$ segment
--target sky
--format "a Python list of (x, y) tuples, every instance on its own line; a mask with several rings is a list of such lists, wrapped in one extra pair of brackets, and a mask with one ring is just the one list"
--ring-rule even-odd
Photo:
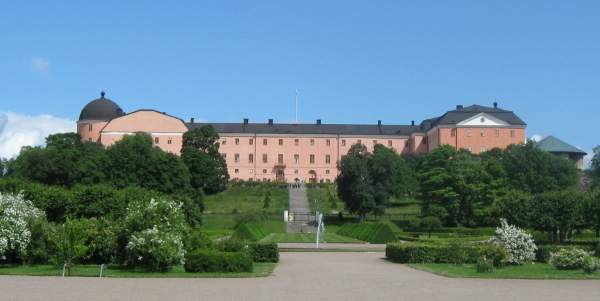
[(299, 123), (313, 123), (320, 118), (323, 123), (377, 124), (408, 124), (441, 115), (459, 105), (492, 105), (495, 100), (500, 108), (512, 111), (527, 123), (527, 137), (539, 139), (552, 135), (587, 152), (590, 160), (593, 148), (599, 145), (600, 49), (600, 1), (467, 1), (351, 1), (274, 1), (18, 1), (0, 0), (0, 157), (15, 157), (22, 145), (43, 145), (45, 136), (53, 133), (74, 131), (81, 109), (103, 91), (127, 113), (142, 109), (154, 109), (187, 120), (215, 122), (265, 122), (272, 118), (277, 123), (294, 122), (297, 113)]

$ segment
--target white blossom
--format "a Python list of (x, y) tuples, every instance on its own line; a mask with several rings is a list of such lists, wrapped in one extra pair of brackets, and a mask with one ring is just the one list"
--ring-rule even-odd
[(30, 242), (31, 234), (27, 226), (26, 220), (32, 218), (40, 218), (44, 216), (44, 212), (35, 207), (32, 202), (24, 199), (21, 193), (16, 195), (0, 193), (0, 257), (4, 260), (6, 251), (13, 250), (21, 254), (24, 254), (27, 246)]
[(509, 254), (508, 262), (515, 264), (521, 265), (526, 262), (535, 260), (535, 251), (537, 248), (531, 235), (513, 225), (508, 225), (506, 219), (501, 219), (501, 227), (497, 228), (494, 236), (490, 238), (490, 242), (496, 245), (501, 245), (505, 247)]

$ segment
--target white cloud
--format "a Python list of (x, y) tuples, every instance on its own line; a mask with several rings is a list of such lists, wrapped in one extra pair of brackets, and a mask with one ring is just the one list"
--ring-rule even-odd
[(50, 69), (50, 62), (45, 59), (41, 57), (37, 57), (32, 59), (29, 66), (31, 71), (35, 73), (46, 74)]
[(76, 123), (70, 120), (57, 118), (49, 115), (29, 116), (7, 112), (0, 112), (0, 157), (8, 158), (12, 158), (17, 156), (22, 146), (39, 146), (44, 145), (46, 137), (51, 134), (70, 132), (76, 132)]
[(541, 141), (542, 140), (542, 136), (539, 134), (535, 134), (531, 136), (530, 139), (535, 140), (537, 142)]

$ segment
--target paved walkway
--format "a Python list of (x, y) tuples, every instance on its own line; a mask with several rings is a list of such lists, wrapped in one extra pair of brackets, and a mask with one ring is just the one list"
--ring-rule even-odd
[[(300, 233), (301, 231), (305, 232), (316, 233), (316, 226), (315, 217), (310, 215), (310, 207), (308, 201), (307, 195), (307, 191), (305, 183), (300, 183), (298, 188), (289, 188), (290, 205), (289, 212), (295, 214), (295, 220), (292, 222), (288, 222), (287, 231), (289, 233)], [(308, 214), (308, 219), (306, 215), (306, 214)]]
[(149, 279), (135, 278), (103, 278), (0, 276), (0, 300), (148, 300), (345, 300), (415, 300), (419, 301), (438, 300), (575, 300), (579, 301), (599, 299), (600, 280), (573, 281), (569, 280), (501, 280), (479, 279), (452, 279), (430, 274), (386, 261), (383, 252), (358, 253), (354, 252), (282, 252), (281, 261), (271, 277), (242, 279), (193, 279), (153, 278)]

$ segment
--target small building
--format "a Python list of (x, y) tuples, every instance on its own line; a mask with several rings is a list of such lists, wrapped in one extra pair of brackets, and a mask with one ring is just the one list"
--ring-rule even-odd
[(549, 152), (553, 154), (573, 161), (578, 169), (583, 170), (583, 158), (587, 153), (552, 136), (548, 136), (537, 143), (538, 147), (543, 150)]

